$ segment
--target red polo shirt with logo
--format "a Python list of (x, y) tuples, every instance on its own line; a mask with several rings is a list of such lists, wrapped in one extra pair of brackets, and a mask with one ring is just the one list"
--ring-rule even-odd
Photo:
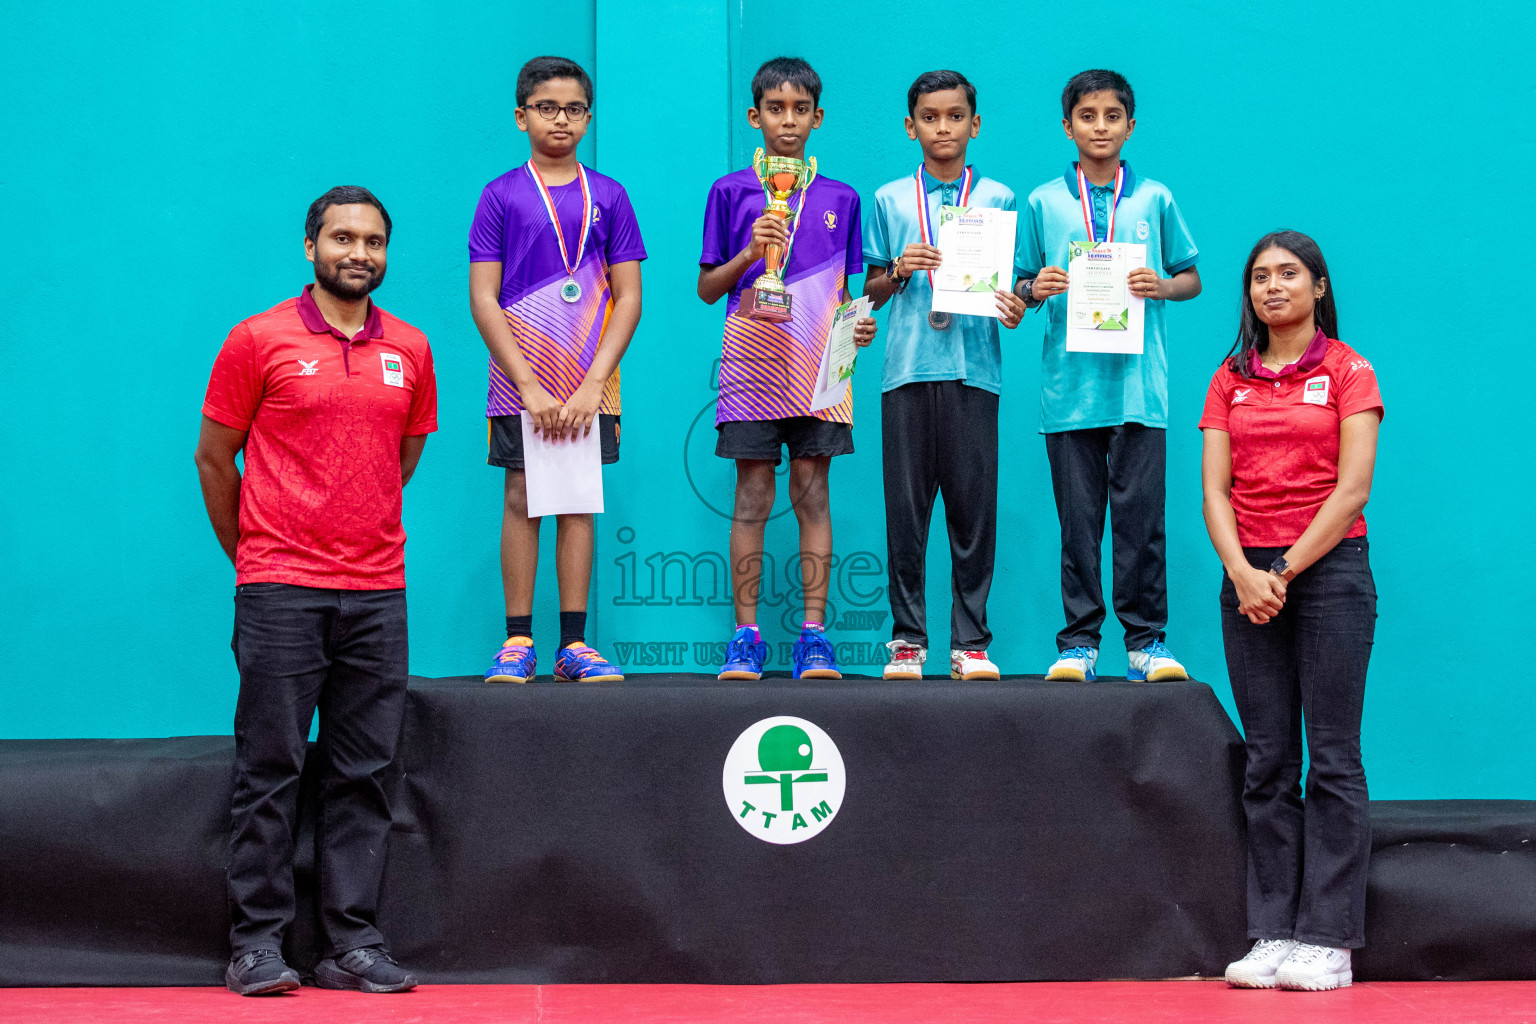
[(310, 295), (311, 284), (302, 294), (235, 326), (215, 360), (203, 409), (205, 416), (233, 429), (247, 431), (236, 556), (237, 583), (273, 582), (320, 588), (368, 590), (404, 587), (401, 438), (436, 431), (436, 384), (431, 350), (423, 333), (371, 304), (364, 328), (350, 339), (329, 325)]
[[(1211, 382), (1199, 427), (1223, 430), (1230, 434), (1232, 467), (1231, 503), (1235, 513), (1240, 542), (1246, 547), (1288, 547), (1300, 537), (1337, 485), (1341, 420), (1370, 409), (1385, 414), (1373, 366), (1348, 346), (1318, 331), (1300, 360), (1277, 371), (1264, 368), (1257, 353), (1252, 353), (1248, 378), (1236, 373), (1225, 361)], [(1365, 536), (1366, 523), (1363, 514), (1345, 536)]]

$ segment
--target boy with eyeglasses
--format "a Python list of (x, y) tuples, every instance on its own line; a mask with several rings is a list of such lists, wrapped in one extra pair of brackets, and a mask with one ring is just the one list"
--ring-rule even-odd
[[(576, 149), (592, 120), (593, 84), (583, 68), (568, 59), (546, 56), (527, 61), (517, 76), (515, 120), (530, 141), (531, 159), (489, 183), (482, 193), (469, 236), (471, 312), (490, 353), (488, 404), (489, 464), (505, 469), (501, 554), (507, 638), (484, 677), (488, 683), (522, 683), (534, 679), (537, 660), (532, 638), (532, 609), (541, 519), (528, 518), (520, 415), (526, 410), (538, 434), (558, 439), (599, 430), (602, 463), (615, 463), (619, 454), (619, 363), (637, 326), (641, 305), (641, 262), (646, 255), (632, 206), (621, 184), (578, 163)], [(591, 514), (557, 515), (556, 565), (560, 603), (560, 643), (553, 676), (558, 681), (619, 681), (623, 674), (584, 641), (594, 543)]]
[[(716, 455), (734, 460), (737, 474), (730, 554), (736, 625), (719, 678), (759, 680), (769, 651), (756, 623), (765, 527), (775, 501), (775, 470), (787, 446), (790, 461), (789, 496), (798, 520), (805, 615), (793, 656), (794, 678), (841, 678), (824, 622), (832, 552), (828, 475), (831, 457), (852, 452), (852, 396), (821, 412), (810, 409), (819, 364), (834, 312), (849, 296), (847, 279), (863, 271), (859, 195), (851, 186), (818, 174), (789, 199), (790, 216), (784, 220), (766, 212), (764, 188), (753, 168), (743, 168), (714, 182), (706, 202), (698, 294), (709, 305), (728, 295), (719, 378)], [(762, 133), (767, 155), (805, 160), (807, 137), (823, 121), (820, 78), (805, 60), (781, 57), (764, 63), (754, 76), (748, 122)], [(786, 254), (782, 274), (791, 301), (791, 320), (780, 322), (750, 318), (741, 309), (742, 295), (765, 270), (764, 252), (771, 245)], [(854, 340), (863, 347), (875, 337), (875, 320), (866, 316), (858, 321)]]

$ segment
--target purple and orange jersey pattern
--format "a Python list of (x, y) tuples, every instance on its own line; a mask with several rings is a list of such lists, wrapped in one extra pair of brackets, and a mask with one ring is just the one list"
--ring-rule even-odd
[[(840, 181), (818, 176), (806, 190), (784, 276), (787, 290), (793, 297), (793, 319), (785, 323), (759, 322), (738, 314), (742, 294), (767, 269), (761, 260), (749, 267), (728, 295), (719, 378), (716, 423), (808, 416), (852, 424), (852, 398), (814, 414), (809, 407), (826, 338), (847, 281), (863, 271), (859, 196), (855, 190)], [(728, 261), (750, 244), (752, 225), (767, 204), (761, 185), (752, 169), (743, 169), (718, 179), (711, 187), (706, 206), (700, 266), (714, 266)]]
[[(499, 302), (523, 353), (543, 387), (558, 401), (566, 401), (581, 383), (595, 356), (612, 309), (607, 271), (615, 264), (647, 258), (635, 214), (622, 184), (588, 168), (587, 175), (593, 202), (591, 224), (585, 254), (574, 276), (583, 291), (577, 303), (565, 303), (559, 292), (568, 279), (556, 235), (538, 190), (524, 165), (519, 165), (488, 184), (483, 191), (468, 238), (471, 262), (499, 262), (503, 268)], [(580, 238), (583, 202), (579, 180), (548, 188), (568, 244)], [(516, 389), (490, 359), (486, 416), (515, 415), (523, 410)], [(600, 412), (618, 414), (620, 410), (619, 372), (615, 371), (605, 389)]]

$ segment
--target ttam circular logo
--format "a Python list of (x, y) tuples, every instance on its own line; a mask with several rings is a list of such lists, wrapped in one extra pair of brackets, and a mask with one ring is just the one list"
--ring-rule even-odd
[(794, 844), (810, 839), (826, 829), (840, 808), (845, 793), (846, 775), (841, 755), (829, 735), (810, 721), (788, 716), (775, 716), (754, 723), (737, 738), (726, 756), (723, 773), (723, 789), (727, 806), (741, 827), (758, 839), (775, 844)]

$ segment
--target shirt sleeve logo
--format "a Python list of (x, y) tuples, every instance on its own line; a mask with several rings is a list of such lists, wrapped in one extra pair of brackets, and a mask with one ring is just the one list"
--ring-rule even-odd
[(1306, 381), (1303, 396), (1304, 403), (1324, 406), (1328, 404), (1329, 382), (1329, 376), (1320, 376), (1311, 378)]
[(383, 377), (383, 383), (388, 386), (404, 388), (405, 384), (401, 358), (398, 354), (381, 353), (381, 358)]

